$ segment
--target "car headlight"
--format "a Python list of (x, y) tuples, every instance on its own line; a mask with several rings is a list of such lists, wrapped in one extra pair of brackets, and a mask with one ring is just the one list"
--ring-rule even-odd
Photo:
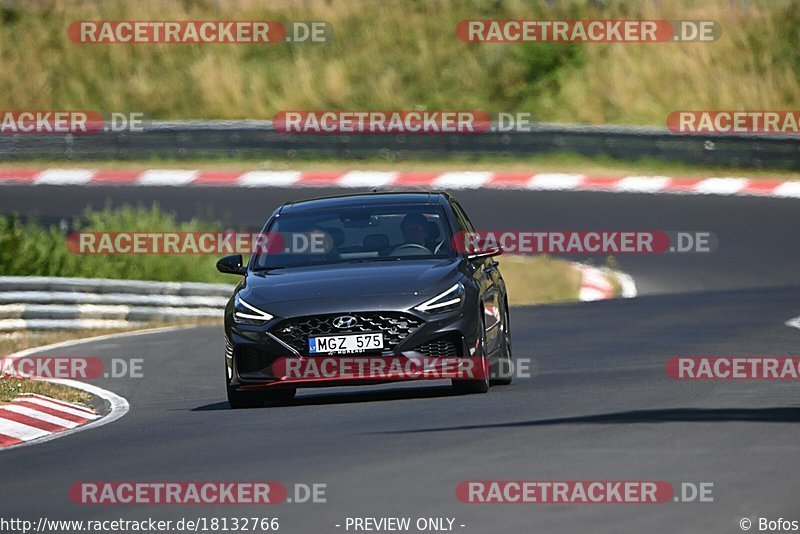
[(415, 307), (415, 310), (425, 313), (438, 313), (455, 310), (463, 305), (465, 292), (463, 284), (459, 282), (447, 290)]
[(274, 316), (248, 303), (238, 295), (237, 295), (234, 302), (234, 310), (233, 314), (234, 322), (238, 324), (249, 325), (261, 325), (271, 320)]

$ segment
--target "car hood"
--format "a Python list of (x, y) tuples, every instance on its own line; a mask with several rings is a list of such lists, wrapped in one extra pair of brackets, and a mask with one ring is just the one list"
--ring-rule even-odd
[(393, 262), (353, 263), (283, 269), (248, 275), (241, 291), (242, 297), (255, 306), (291, 301), (318, 299), (356, 298), (361, 297), (399, 295), (431, 296), (443, 290), (448, 283), (454, 283), (459, 276), (457, 272), (458, 259), (429, 259), (425, 260), (402, 260)]

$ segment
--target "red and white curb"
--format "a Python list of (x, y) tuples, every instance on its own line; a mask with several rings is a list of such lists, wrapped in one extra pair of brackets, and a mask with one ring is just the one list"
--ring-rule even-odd
[[(84, 391), (101, 399), (107, 405), (107, 412), (90, 417), (84, 422), (71, 427), (67, 426), (62, 430), (55, 432), (47, 432), (40, 428), (36, 436), (29, 434), (28, 439), (22, 439), (18, 436), (10, 435), (3, 432), (3, 428), (9, 428), (11, 424), (6, 427), (0, 426), (0, 434), (21, 440), (16, 443), (0, 444), (0, 451), (41, 443), (82, 431), (99, 427), (113, 422), (127, 414), (130, 408), (127, 399), (95, 385), (74, 380), (62, 379), (52, 379), (47, 381)], [(187, 328), (192, 326), (171, 326), (137, 331), (109, 334), (54, 343), (49, 345), (26, 349), (10, 355), (6, 359), (15, 359), (95, 341), (115, 340), (119, 338), (166, 332)], [(15, 412), (7, 407), (16, 403), (0, 405), (1, 410)], [(50, 413), (61, 419), (71, 420), (63, 415)], [(63, 401), (55, 401), (48, 398), (45, 402), (63, 403)], [(65, 411), (64, 406), (57, 408), (61, 414)], [(1, 417), (0, 422), (4, 422), (7, 417)], [(20, 402), (32, 402), (24, 399)], [(51, 419), (51, 423), (59, 424)], [(79, 416), (85, 416), (82, 412)]]
[(230, 171), (151, 169), (145, 170), (21, 169), (0, 169), (0, 184), (57, 185), (86, 186), (99, 185), (150, 186), (211, 186), (252, 188), (275, 187), (326, 187), (363, 188), (380, 187), (451, 189), (513, 189), (537, 191), (593, 191), (654, 194), (661, 193), (733, 196), (758, 196), (784, 198), (800, 198), (800, 181), (788, 181), (777, 179), (752, 179), (736, 177), (713, 177), (705, 178), (632, 175), (615, 177), (562, 173), (502, 172), (480, 171), (421, 172), (409, 171), (394, 172), (386, 171)]
[(44, 396), (32, 394), (23, 394), (9, 403), (0, 404), (0, 448), (3, 448), (50, 436), (54, 434), (75, 428), (95, 420), (101, 417), (92, 408), (82, 405), (63, 401)]
[(579, 301), (594, 301), (610, 299), (615, 297), (613, 279), (617, 282), (621, 289), (620, 297), (625, 298), (634, 298), (637, 294), (637, 290), (633, 278), (628, 274), (608, 268), (600, 268), (578, 263), (573, 263), (574, 268), (578, 270), (581, 276), (579, 295)]

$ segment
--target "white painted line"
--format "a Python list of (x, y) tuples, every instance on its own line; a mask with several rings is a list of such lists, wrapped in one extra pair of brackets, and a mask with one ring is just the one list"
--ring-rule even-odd
[[(25, 441), (33, 440), (51, 435), (53, 434), (49, 431), (36, 428), (0, 417), (0, 433), (9, 436)], [(0, 450), (4, 450), (11, 447), (5, 447)]]
[(660, 191), (667, 187), (671, 181), (670, 177), (662, 176), (631, 176), (621, 179), (615, 186), (615, 190), (622, 192), (655, 192)]
[(72, 408), (42, 399), (38, 398), (27, 397), (23, 401), (39, 405), (43, 407), (88, 419), (95, 419), (99, 417), (98, 415), (89, 413), (85, 411)]
[(433, 188), (450, 189), (469, 189), (480, 188), (491, 180), (494, 175), (494, 172), (446, 172), (435, 178), (431, 184)]
[(338, 179), (335, 184), (342, 187), (379, 187), (388, 185), (392, 183), (396, 180), (398, 173), (394, 172), (370, 171), (349, 171)]
[(196, 170), (181, 170), (159, 169), (152, 169), (144, 172), (138, 177), (137, 182), (139, 185), (150, 186), (180, 186), (188, 184), (195, 180), (199, 172)]
[(301, 179), (302, 173), (299, 171), (250, 171), (241, 175), (236, 182), (239, 186), (246, 187), (276, 187), (289, 186), (294, 184)]
[(85, 169), (49, 169), (40, 173), (33, 181), (34, 184), (41, 185), (80, 185), (88, 183), (94, 175), (96, 171)]
[(24, 393), (11, 402), (20, 402), (30, 398), (37, 398), (43, 400), (49, 401), (56, 404), (60, 404), (81, 411), (85, 412), (91, 415), (98, 415), (93, 408), (82, 404), (79, 404), (44, 396), (36, 394)]
[(772, 196), (783, 197), (787, 197), (800, 198), (800, 181), (796, 181), (794, 182), (785, 182), (776, 187), (772, 192)]
[(694, 192), (702, 194), (732, 195), (737, 193), (749, 184), (749, 180), (744, 178), (732, 178), (727, 177), (723, 178), (709, 178), (696, 184), (694, 188)]
[(785, 322), (785, 325), (791, 327), (800, 329), (800, 316), (793, 318)]
[(551, 173), (540, 173), (528, 182), (527, 189), (540, 190), (562, 190), (573, 189), (579, 186), (585, 179), (585, 175), (575, 174)]
[(0, 408), (23, 415), (68, 428), (73, 428), (79, 425), (79, 423), (65, 419), (40, 411), (28, 407), (16, 405), (12, 403), (10, 404), (1, 405)]
[(76, 409), (85, 411), (91, 414), (96, 414), (96, 412), (91, 408), (82, 404), (74, 403), (63, 400), (55, 399), (48, 397), (36, 394), (28, 393), (24, 393), (15, 400), (23, 400), (27, 397), (31, 397), (49, 401), (58, 404), (63, 404), (69, 407)]

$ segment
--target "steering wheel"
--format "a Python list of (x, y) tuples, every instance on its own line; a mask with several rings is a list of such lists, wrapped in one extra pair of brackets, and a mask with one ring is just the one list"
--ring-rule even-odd
[(410, 255), (432, 254), (428, 248), (423, 245), (412, 243), (408, 243), (399, 246), (393, 249), (391, 253), (392, 255), (396, 255), (400, 252), (409, 251), (421, 251)]

